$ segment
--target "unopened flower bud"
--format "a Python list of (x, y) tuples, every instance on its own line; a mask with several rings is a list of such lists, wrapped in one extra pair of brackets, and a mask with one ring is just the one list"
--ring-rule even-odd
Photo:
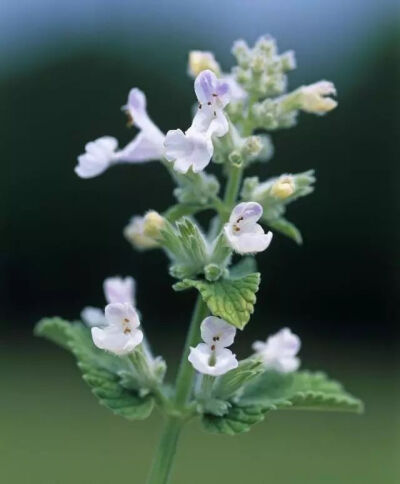
[(218, 76), (221, 74), (220, 64), (216, 60), (213, 53), (206, 51), (201, 51), (195, 50), (189, 52), (188, 68), (188, 72), (191, 77), (195, 78), (198, 74), (204, 70), (210, 70)]
[(300, 109), (307, 112), (317, 114), (323, 114), (334, 109), (337, 105), (337, 101), (328, 96), (332, 95), (336, 95), (336, 90), (334, 84), (328, 81), (320, 81), (310, 85), (301, 87), (299, 91), (300, 93)]
[(205, 276), (207, 280), (212, 282), (216, 281), (221, 278), (222, 274), (223, 276), (224, 269), (222, 268), (218, 265), (214, 263), (212, 263), (205, 266), (204, 271)]
[(276, 55), (277, 51), (277, 46), (276, 42), (274, 38), (268, 35), (266, 35), (261, 37), (256, 41), (255, 45), (255, 49), (256, 49), (268, 55), (268, 56), (272, 56)]
[(295, 189), (294, 177), (291, 175), (283, 175), (271, 186), (271, 195), (277, 198), (282, 199), (286, 199), (294, 193)]
[(238, 64), (242, 67), (247, 68), (251, 57), (251, 52), (247, 44), (244, 40), (240, 39), (240, 40), (235, 41), (232, 48), (232, 54), (236, 57)]
[(134, 216), (130, 221), (130, 222), (125, 228), (123, 232), (126, 239), (132, 244), (134, 248), (141, 250), (149, 249), (157, 247), (159, 245), (156, 239), (145, 234), (144, 231), (144, 222), (145, 218), (140, 216)]
[(150, 211), (146, 213), (143, 222), (143, 234), (147, 237), (155, 239), (159, 237), (161, 229), (162, 229), (165, 223), (165, 219), (156, 211)]
[(265, 57), (261, 54), (257, 54), (259, 55), (254, 55), (251, 62), (251, 68), (254, 73), (259, 74), (260, 74), (265, 70), (266, 66), (266, 61)]
[(290, 50), (286, 52), (285, 52), (280, 56), (282, 67), (285, 71), (287, 71), (295, 69), (297, 65), (294, 51)]
[(263, 148), (263, 146), (262, 139), (258, 136), (251, 136), (246, 139), (246, 140), (243, 146), (242, 151), (245, 157), (248, 158), (253, 158), (258, 156)]

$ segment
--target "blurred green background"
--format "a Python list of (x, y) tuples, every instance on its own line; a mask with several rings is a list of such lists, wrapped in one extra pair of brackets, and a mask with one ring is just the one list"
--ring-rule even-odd
[(395, 0), (263, 0), (180, 1), (42, 0), (3, 0), (0, 21), (1, 152), (3, 175), (0, 180), (0, 288), (1, 306), (0, 369), (3, 383), (0, 404), (0, 481), (9, 484), (112, 483), (129, 476), (128, 482), (143, 483), (161, 423), (159, 415), (137, 424), (128, 423), (100, 408), (80, 378), (70, 356), (31, 335), (34, 323), (42, 316), (55, 314), (74, 319), (85, 305), (103, 305), (101, 283), (106, 276), (132, 274), (138, 282), (138, 304), (143, 316), (143, 323), (155, 349), (170, 360), (172, 378), (195, 295), (173, 293), (164, 255), (154, 252), (135, 254), (120, 234), (131, 215), (153, 208), (161, 211), (172, 203), (171, 182), (163, 169), (154, 162), (140, 167), (119, 166), (92, 180), (81, 180), (72, 172), (86, 141), (108, 134), (118, 137), (122, 145), (133, 137), (120, 110), (131, 87), (137, 86), (146, 91), (151, 116), (163, 130), (188, 127), (193, 99), (192, 81), (186, 76), (187, 52), (191, 49), (213, 50), (225, 69), (231, 66), (230, 46), (240, 36), (252, 43), (260, 34), (269, 33), (277, 38), (280, 50), (295, 49), (299, 67), (289, 78), (289, 88), (323, 79), (333, 80), (338, 90), (339, 108), (324, 118), (303, 115), (297, 128), (273, 134), (277, 154), (269, 164), (256, 168), (261, 178), (315, 167), (318, 181), (315, 194), (290, 206), (287, 217), (301, 228), (305, 241), (302, 248), (278, 235), (267, 252), (258, 257), (263, 279), (257, 309), (248, 330), (238, 338), (237, 353), (246, 356), (252, 339), (263, 338), (286, 324), (303, 338), (302, 366), (312, 369), (322, 368), (367, 402), (365, 416), (291, 413), (274, 414), (248, 434), (232, 438), (205, 434), (196, 422), (186, 429), (179, 449), (174, 484), (228, 483), (374, 484), (399, 482), (399, 384), (397, 335), (399, 254), (398, 144), (399, 122), (399, 11)]

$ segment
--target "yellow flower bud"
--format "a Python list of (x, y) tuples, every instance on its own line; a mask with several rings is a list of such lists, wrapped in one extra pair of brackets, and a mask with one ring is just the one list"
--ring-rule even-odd
[(162, 229), (165, 223), (165, 219), (156, 211), (148, 211), (144, 218), (143, 225), (143, 232), (145, 236), (155, 239), (159, 237), (161, 229)]
[(283, 175), (277, 179), (274, 183), (271, 188), (271, 195), (282, 200), (287, 198), (293, 194), (295, 189), (295, 185), (293, 176), (289, 175)]
[(334, 84), (328, 81), (319, 81), (319, 82), (300, 88), (300, 104), (303, 111), (316, 114), (323, 114), (334, 109), (337, 105), (337, 101), (327, 96), (332, 95), (336, 95), (336, 90)]
[(144, 225), (145, 217), (138, 216), (134, 216), (129, 223), (125, 228), (123, 233), (125, 237), (132, 245), (135, 249), (142, 250), (149, 249), (158, 247), (159, 245), (156, 239), (149, 236), (144, 233)]
[(213, 53), (205, 51), (196, 51), (190, 51), (189, 55), (188, 70), (189, 75), (194, 78), (202, 71), (208, 69), (215, 73), (217, 77), (221, 75), (221, 70), (219, 64), (214, 57)]

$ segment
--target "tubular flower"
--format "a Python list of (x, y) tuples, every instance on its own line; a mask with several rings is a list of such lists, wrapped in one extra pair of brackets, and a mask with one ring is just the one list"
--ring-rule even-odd
[(271, 241), (273, 235), (270, 231), (266, 234), (261, 226), (257, 222), (262, 216), (263, 210), (262, 206), (255, 202), (242, 202), (235, 207), (232, 212), (229, 221), (224, 228), (225, 235), (229, 244), (234, 251), (240, 254), (245, 254), (261, 252), (267, 249)]
[(163, 144), (165, 136), (153, 122), (148, 115), (146, 108), (146, 98), (143, 92), (137, 88), (133, 88), (129, 94), (127, 103), (123, 109), (127, 112), (130, 119), (130, 123), (135, 126), (140, 130), (136, 137), (127, 145), (122, 150), (117, 150), (118, 146), (118, 142), (115, 137), (105, 136), (86, 144), (85, 149), (85, 153), (78, 156), (78, 164), (75, 170), (76, 174), (82, 178), (91, 178), (99, 175), (114, 164), (123, 162), (134, 163), (140, 163), (149, 161), (159, 159), (163, 156)]
[(222, 319), (212, 316), (204, 319), (201, 325), (201, 336), (204, 342), (199, 344), (195, 347), (191, 347), (188, 359), (195, 369), (201, 373), (216, 376), (224, 374), (238, 366), (238, 362), (235, 355), (226, 347), (233, 343), (236, 332), (235, 328)]
[(117, 355), (125, 355), (133, 351), (135, 347), (141, 343), (143, 339), (143, 335), (142, 331), (138, 329), (140, 322), (137, 314), (134, 308), (128, 303), (113, 303), (106, 306), (105, 311), (105, 317), (107, 325), (104, 328), (94, 327), (91, 330), (93, 342), (98, 348), (109, 351)]
[(296, 371), (300, 365), (300, 359), (296, 356), (300, 349), (301, 343), (300, 339), (297, 335), (293, 334), (289, 328), (284, 328), (274, 335), (269, 337), (266, 342), (258, 341), (254, 342), (252, 346), (253, 350), (261, 357), (265, 365), (269, 369), (274, 370), (282, 373), (286, 373)]

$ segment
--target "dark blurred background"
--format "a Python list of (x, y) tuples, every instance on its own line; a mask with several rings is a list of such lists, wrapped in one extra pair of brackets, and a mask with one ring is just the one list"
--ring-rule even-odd
[[(105, 277), (118, 274), (135, 276), (138, 284), (138, 303), (145, 327), (157, 350), (176, 362), (195, 295), (173, 293), (164, 255), (158, 252), (134, 253), (121, 234), (130, 217), (151, 208), (161, 211), (173, 203), (170, 177), (158, 163), (117, 166), (96, 179), (80, 180), (72, 170), (86, 142), (106, 134), (118, 137), (122, 146), (133, 137), (120, 110), (131, 87), (138, 86), (147, 93), (150, 115), (163, 130), (188, 127), (194, 97), (192, 83), (186, 74), (187, 53), (192, 49), (213, 50), (226, 71), (234, 61), (229, 51), (234, 40), (242, 37), (252, 44), (260, 34), (269, 33), (277, 38), (280, 51), (295, 49), (299, 67), (289, 76), (289, 88), (325, 79), (335, 82), (340, 107), (324, 118), (303, 114), (296, 128), (272, 134), (277, 154), (269, 163), (252, 170), (262, 178), (315, 168), (317, 177), (316, 193), (289, 206), (287, 217), (301, 229), (305, 243), (300, 247), (277, 234), (269, 250), (257, 258), (264, 276), (255, 315), (238, 342), (238, 353), (245, 355), (253, 338), (263, 338), (286, 324), (302, 337), (304, 366), (327, 369), (367, 402), (367, 415), (362, 417), (280, 415), (238, 440), (208, 437), (195, 427), (188, 432), (175, 483), (215, 482), (193, 456), (199, 456), (219, 473), (225, 468), (227, 482), (243, 482), (245, 463), (260, 474), (253, 483), (395, 483), (399, 477), (394, 455), (400, 449), (396, 413), (398, 392), (397, 351), (399, 241), (399, 9), (394, 0), (307, 0), (157, 1), (89, 0), (51, 1), (3, 0), (0, 24), (1, 157), (2, 161), (0, 220), (1, 367), (7, 385), (0, 406), (0, 423), (6, 431), (4, 471), (7, 483), (113, 482), (100, 453), (111, 453), (110, 466), (120, 465), (121, 476), (128, 469), (123, 454), (139, 469), (135, 482), (142, 482), (159, 422), (137, 424), (128, 426), (99, 408), (83, 386), (68, 356), (31, 336), (34, 323), (45, 314), (77, 318), (83, 306), (104, 304), (101, 285)], [(85, 461), (86, 452), (97, 464), (95, 471)], [(24, 468), (17, 468), (21, 458), (28, 461)], [(222, 455), (218, 456), (221, 441), (226, 443)], [(275, 475), (271, 482), (267, 479), (268, 468)], [(284, 469), (287, 459), (296, 465)], [(118, 453), (119, 440), (126, 447)], [(190, 474), (194, 464), (198, 477)]]

